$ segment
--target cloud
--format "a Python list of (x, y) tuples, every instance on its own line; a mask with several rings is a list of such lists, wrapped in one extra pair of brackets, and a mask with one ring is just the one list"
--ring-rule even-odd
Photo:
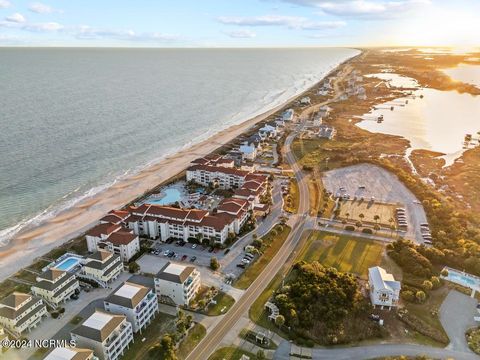
[(61, 30), (65, 29), (63, 25), (55, 22), (46, 22), (44, 23), (29, 23), (22, 26), (22, 29), (27, 31), (38, 32), (52, 32)]
[(91, 40), (98, 39), (112, 39), (130, 41), (142, 41), (165, 42), (173, 41), (181, 39), (179, 35), (171, 34), (166, 34), (157, 32), (145, 33), (138, 33), (132, 30), (119, 30), (99, 29), (93, 28), (89, 26), (81, 26), (71, 32), (74, 36), (79, 39), (87, 39)]
[(223, 16), (216, 19), (221, 23), (226, 25), (249, 26), (283, 26), (291, 29), (310, 30), (321, 30), (338, 28), (346, 25), (346, 23), (342, 21), (311, 21), (306, 18), (293, 16), (269, 15), (264, 16), (246, 17), (231, 17)]
[(8, 8), (12, 5), (11, 4), (9, 1), (5, 0), (0, 0), (0, 9)]
[(29, 5), (29, 10), (36, 13), (41, 14), (61, 13), (63, 13), (63, 10), (56, 9), (48, 5), (40, 3), (33, 3)]
[(299, 5), (319, 8), (324, 14), (346, 17), (373, 19), (391, 18), (400, 16), (418, 9), (423, 6), (431, 4), (431, 0), (401, 0), (395, 1), (391, 0), (387, 1), (359, 0), (341, 0), (337, 1), (327, 0), (283, 0), (283, 1)]
[(250, 30), (235, 30), (237, 31), (232, 31), (226, 32), (224, 33), (232, 38), (252, 38), (256, 37), (256, 33)]
[(6, 21), (16, 23), (25, 23), (26, 21), (25, 17), (21, 14), (19, 13), (15, 13), (11, 15), (6, 17), (5, 18)]

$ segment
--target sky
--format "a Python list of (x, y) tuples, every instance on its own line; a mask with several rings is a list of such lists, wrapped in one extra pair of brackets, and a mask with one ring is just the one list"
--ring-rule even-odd
[(272, 47), (295, 46), (447, 46), (466, 47), (479, 46), (480, 22), (480, 0), (133, 0), (46, 0), (42, 2), (18, 0), (0, 0), (0, 46), (111, 46), (134, 47)]

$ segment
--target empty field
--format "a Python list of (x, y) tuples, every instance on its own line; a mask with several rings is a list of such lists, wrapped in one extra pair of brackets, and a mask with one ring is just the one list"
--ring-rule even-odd
[(339, 235), (318, 231), (314, 231), (307, 235), (308, 239), (306, 244), (299, 254), (298, 260), (303, 260), (308, 262), (317, 261), (323, 265), (337, 268), (340, 271), (353, 273), (363, 277), (367, 276), (369, 267), (376, 266), (381, 264), (384, 250), (384, 245), (378, 242), (368, 239), (353, 237), (346, 235)]
[(393, 224), (394, 219), (396, 205), (381, 203), (377, 203), (366, 200), (347, 200), (341, 202), (339, 218), (356, 221), (358, 220), (370, 223), (377, 223), (384, 226), (389, 226)]

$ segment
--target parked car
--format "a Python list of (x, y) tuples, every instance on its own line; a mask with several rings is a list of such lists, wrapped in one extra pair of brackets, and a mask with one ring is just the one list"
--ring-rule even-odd
[(191, 248), (194, 249), (197, 247), (197, 244), (193, 244)]
[(192, 256), (190, 260), (190, 262), (195, 262), (196, 258), (196, 256)]
[(237, 264), (237, 267), (245, 269), (243, 268), (245, 268), (245, 264), (241, 263), (242, 264)]
[(181, 259), (183, 262), (187, 257), (187, 255), (183, 255)]
[(211, 247), (208, 249), (208, 253), (209, 251), (210, 253), (214, 251), (214, 249), (215, 248)]
[(224, 252), (224, 254), (228, 254), (229, 253), (231, 249), (229, 248), (227, 248)]

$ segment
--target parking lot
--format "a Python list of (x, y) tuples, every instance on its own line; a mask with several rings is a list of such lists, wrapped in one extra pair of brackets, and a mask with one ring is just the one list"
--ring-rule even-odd
[(405, 212), (408, 224), (408, 228), (404, 236), (419, 243), (423, 243), (420, 224), (427, 222), (426, 215), (422, 205), (415, 196), (396, 176), (385, 170), (377, 166), (369, 164), (360, 164), (325, 172), (323, 180), (325, 188), (334, 195), (340, 192), (340, 188), (343, 188), (342, 193), (350, 195), (352, 199), (356, 197), (359, 198), (363, 197), (369, 200), (373, 197), (375, 201), (386, 203), (394, 204), (405, 208)]

